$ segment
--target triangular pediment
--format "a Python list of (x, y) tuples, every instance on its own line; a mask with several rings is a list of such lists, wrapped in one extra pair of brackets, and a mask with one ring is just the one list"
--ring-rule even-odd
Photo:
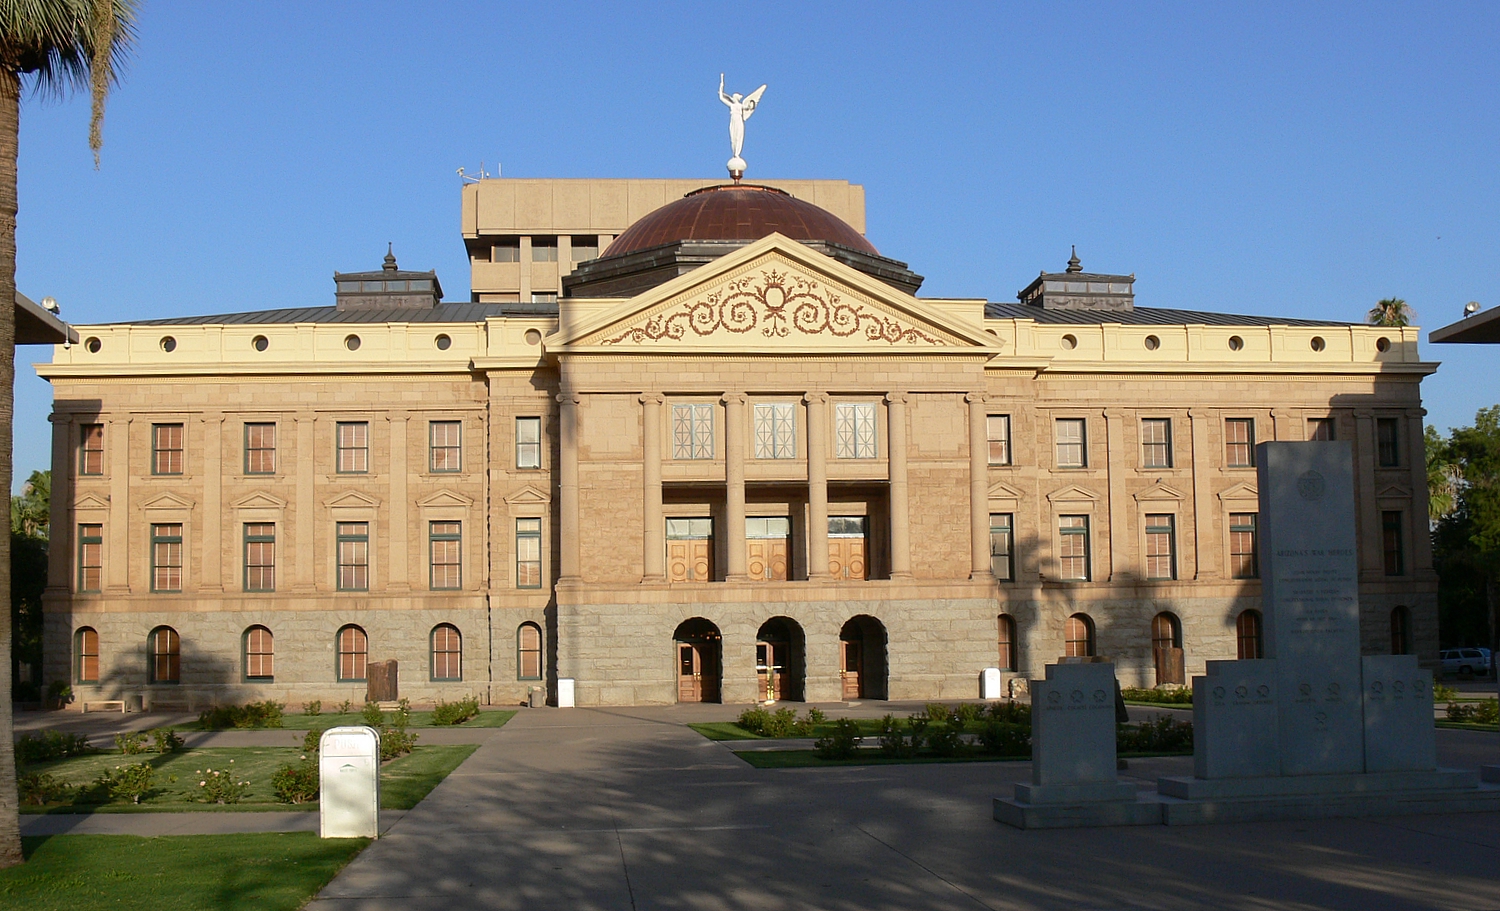
[(230, 504), (237, 509), (285, 509), (287, 502), (268, 493), (256, 491)]
[(1409, 499), (1412, 495), (1412, 490), (1408, 487), (1397, 484), (1393, 484), (1385, 487), (1377, 492), (1377, 499), (1385, 500), (1404, 499)]
[(1220, 492), (1217, 496), (1222, 500), (1251, 500), (1258, 501), (1258, 489), (1253, 485), (1244, 482), (1240, 482)]
[(324, 501), (325, 506), (331, 508), (373, 508), (379, 505), (379, 501), (364, 494), (356, 491), (347, 491)]
[(1151, 487), (1135, 494), (1134, 498), (1138, 501), (1181, 501), (1185, 498), (1182, 493), (1166, 485), (1156, 484)]
[(771, 235), (548, 337), (545, 342), (548, 353), (590, 352), (615, 354), (644, 347), (655, 352), (759, 351), (765, 353), (875, 351), (994, 355), (1000, 349), (995, 338), (948, 313), (777, 233)]
[(1100, 499), (1096, 494), (1084, 488), (1075, 485), (1071, 485), (1048, 494), (1048, 500), (1052, 502), (1096, 502)]
[(551, 503), (551, 497), (546, 491), (531, 485), (526, 485), (503, 499), (509, 506), (524, 505), (542, 505)]
[(988, 493), (988, 499), (1013, 499), (1017, 500), (1021, 499), (1023, 495), (1021, 491), (1014, 487), (1003, 482), (995, 482), (990, 487)]
[(466, 508), (473, 505), (473, 499), (448, 489), (442, 489), (427, 497), (417, 501), (418, 506), (430, 508), (457, 507), (462, 507)]
[(107, 497), (102, 498), (93, 494), (84, 494), (75, 498), (72, 504), (72, 508), (76, 510), (83, 509), (107, 509), (109, 505)]
[(162, 509), (189, 510), (194, 507), (194, 502), (171, 492), (165, 492), (149, 500), (143, 501), (141, 505), (141, 509)]

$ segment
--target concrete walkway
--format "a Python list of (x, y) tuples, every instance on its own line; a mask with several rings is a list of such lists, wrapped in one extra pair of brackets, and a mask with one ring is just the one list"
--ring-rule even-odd
[[(724, 719), (727, 707), (657, 707), (524, 711), (357, 859), (309, 907), (315, 911), (472, 908), (593, 909), (1058, 909), (1465, 909), (1488, 906), (1499, 882), (1500, 814), (1254, 823), (1206, 827), (1019, 831), (992, 821), (989, 799), (1030, 774), (1026, 762), (757, 771), (681, 725), (688, 720)], [(1161, 774), (1182, 774), (1189, 759), (1134, 760), (1128, 773), (1143, 785)], [(1489, 735), (1459, 751), (1494, 754), (1500, 742)]]

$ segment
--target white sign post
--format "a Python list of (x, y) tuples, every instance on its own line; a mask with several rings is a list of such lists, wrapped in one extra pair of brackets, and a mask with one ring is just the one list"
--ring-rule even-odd
[(380, 748), (378, 731), (366, 726), (343, 726), (329, 729), (322, 734), (320, 741), (320, 838), (378, 837), (380, 797), (379, 776)]

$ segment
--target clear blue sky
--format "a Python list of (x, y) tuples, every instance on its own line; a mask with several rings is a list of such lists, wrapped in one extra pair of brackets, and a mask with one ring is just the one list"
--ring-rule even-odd
[[(65, 319), (81, 323), (332, 303), (332, 271), (374, 268), (391, 240), (404, 268), (437, 269), (450, 299), (467, 299), (467, 267), (459, 232), (459, 165), (515, 177), (723, 177), (727, 113), (714, 95), (721, 70), (734, 92), (770, 85), (745, 142), (750, 178), (842, 178), (865, 185), (871, 242), (928, 278), (922, 293), (1010, 300), (1040, 269), (1060, 269), (1075, 243), (1087, 269), (1136, 273), (1139, 305), (1358, 321), (1379, 297), (1404, 296), (1425, 328), (1453, 322), (1468, 299), (1499, 306), (1500, 4), (1051, 3), (957, 7), (922, 4), (645, 4), (175, 3), (145, 2), (136, 55), (108, 107), (102, 169), (94, 172), (87, 144), (87, 99), (22, 102), (18, 286), (31, 297), (56, 296)], [(1423, 387), (1429, 422), (1442, 428), (1471, 423), (1476, 409), (1500, 401), (1500, 349), (1424, 345), (1424, 356), (1444, 365)], [(17, 358), (16, 482), (48, 464), (50, 388), (26, 366), (51, 354), (32, 347)]]

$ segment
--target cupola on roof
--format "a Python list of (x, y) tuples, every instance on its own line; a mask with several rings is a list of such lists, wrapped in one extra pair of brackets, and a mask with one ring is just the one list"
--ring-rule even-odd
[(782, 190), (763, 185), (733, 184), (706, 187), (695, 191), (646, 215), (628, 228), (610, 245), (607, 255), (613, 257), (680, 241), (754, 241), (775, 232), (799, 241), (823, 241), (837, 244), (871, 255), (880, 255), (875, 247), (862, 235), (836, 216), (813, 204), (796, 198)]

